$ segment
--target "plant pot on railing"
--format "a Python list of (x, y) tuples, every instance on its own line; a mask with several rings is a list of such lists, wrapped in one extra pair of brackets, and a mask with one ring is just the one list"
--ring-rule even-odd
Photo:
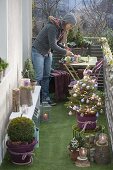
[(0, 71), (2, 68), (3, 74), (2, 72), (3, 76), (2, 74), (3, 78), (5, 76), (6, 68), (8, 67), (8, 63), (4, 60), (1, 58), (0, 59)]
[(1, 83), (3, 76), (3, 71), (0, 67), (0, 83)]

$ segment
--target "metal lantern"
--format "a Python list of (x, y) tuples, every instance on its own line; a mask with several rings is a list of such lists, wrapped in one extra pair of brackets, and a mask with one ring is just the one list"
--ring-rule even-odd
[(42, 102), (41, 113), (41, 121), (44, 121), (45, 122), (49, 121), (49, 118), (51, 107), (48, 103), (49, 102)]

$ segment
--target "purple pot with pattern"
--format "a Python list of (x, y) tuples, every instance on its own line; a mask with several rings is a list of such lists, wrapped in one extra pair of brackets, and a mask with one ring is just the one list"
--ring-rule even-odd
[(11, 157), (11, 159), (14, 164), (23, 165), (32, 163), (32, 156), (34, 148), (37, 143), (37, 141), (35, 140), (32, 141), (32, 143), (28, 144), (29, 143), (25, 144), (14, 144), (10, 141), (8, 140), (6, 143), (8, 151)]
[(79, 113), (77, 113), (76, 117), (77, 115), (77, 123), (79, 128), (81, 129), (88, 130), (92, 130), (96, 128), (96, 124), (97, 118), (96, 114), (92, 115), (83, 115)]

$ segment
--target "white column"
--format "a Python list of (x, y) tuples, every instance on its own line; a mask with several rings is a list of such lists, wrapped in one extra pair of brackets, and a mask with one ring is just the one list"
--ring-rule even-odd
[(6, 59), (7, 57), (7, 0), (0, 0), (0, 57)]
[(23, 26), (22, 26), (23, 42), (23, 64), (26, 59), (31, 57), (31, 53), (32, 39), (32, 0), (26, 0), (22, 1), (22, 22)]

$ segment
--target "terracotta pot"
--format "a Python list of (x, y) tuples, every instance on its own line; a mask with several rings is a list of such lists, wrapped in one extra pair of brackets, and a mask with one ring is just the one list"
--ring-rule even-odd
[(76, 161), (78, 156), (79, 156), (79, 150), (72, 150), (69, 148), (70, 157), (72, 161)]
[(80, 113), (78, 113), (77, 116), (77, 123), (79, 128), (82, 129), (86, 130), (95, 129), (96, 127), (96, 121), (97, 119), (96, 114), (92, 115), (83, 115), (82, 117)]
[(13, 163), (16, 164), (20, 165), (29, 164), (32, 162), (32, 153), (36, 144), (37, 144), (37, 141), (35, 140), (33, 140), (33, 142), (29, 144), (28, 143), (26, 144), (18, 144), (12, 143), (12, 142), (8, 140), (6, 143), (8, 151), (11, 157)]

